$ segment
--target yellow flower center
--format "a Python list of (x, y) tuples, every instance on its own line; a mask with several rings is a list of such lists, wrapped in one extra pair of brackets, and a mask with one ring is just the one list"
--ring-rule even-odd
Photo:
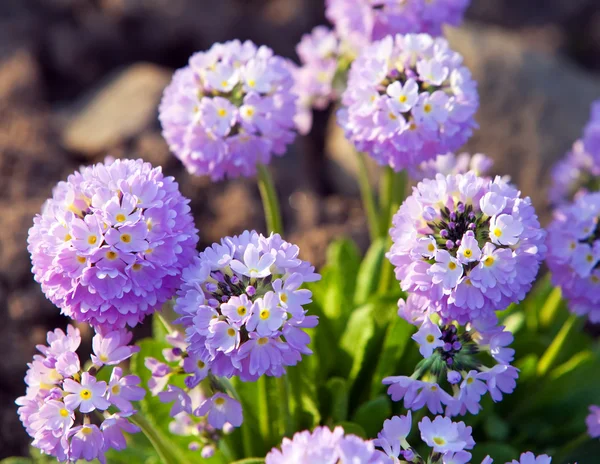
[(495, 261), (495, 260), (492, 256), (487, 256), (483, 262), (486, 267), (489, 267), (493, 265)]
[(576, 243), (572, 241), (569, 246), (570, 249), (573, 250), (576, 248)]
[(81, 432), (85, 435), (90, 435), (92, 432), (92, 428), (88, 426), (83, 426), (81, 430)]
[(90, 390), (88, 389), (84, 389), (79, 392), (80, 396), (83, 400), (87, 400), (91, 398), (92, 394)]
[(251, 107), (249, 107), (245, 109), (246, 116), (250, 117), (253, 116), (254, 112), (254, 109)]
[(228, 82), (225, 80), (224, 79), (221, 83), (222, 88), (223, 87), (227, 87), (228, 86)]
[(600, 277), (599, 277), (596, 275), (592, 275), (591, 278), (592, 283), (595, 283), (596, 284), (600, 282)]
[(433, 252), (435, 250), (435, 246), (431, 243), (427, 246), (427, 249), (429, 252)]
[(592, 263), (594, 260), (594, 259), (593, 255), (589, 254), (586, 256), (586, 260), (588, 263)]
[(237, 309), (237, 314), (240, 316), (244, 316), (246, 314), (247, 310), (245, 306), (239, 306)]
[(449, 262), (448, 267), (451, 270), (455, 270), (457, 266), (454, 262)]
[(105, 354), (101, 354), (99, 357), (99, 359), (103, 362), (109, 361), (108, 360), (108, 356)]
[(62, 375), (55, 369), (53, 369), (49, 371), (48, 376), (51, 381), (55, 382), (59, 381), (63, 379)]
[(270, 315), (270, 311), (267, 309), (263, 309), (260, 313), (260, 317), (263, 321), (264, 320), (268, 319)]
[(131, 241), (131, 235), (129, 234), (122, 234), (121, 237), (121, 241), (125, 243), (130, 243)]
[(257, 340), (258, 345), (264, 345), (268, 342), (268, 338), (266, 337), (262, 337)]
[(280, 301), (283, 303), (287, 303), (288, 299), (288, 298), (287, 294), (283, 293), (280, 296)]
[(432, 110), (432, 106), (429, 104), (425, 104), (423, 108), (423, 111), (426, 113), (430, 113)]
[(98, 237), (95, 235), (90, 235), (87, 240), (87, 241), (89, 245), (93, 245), (97, 243)]
[(442, 445), (446, 444), (446, 442), (443, 438), (439, 437), (434, 437), (433, 440), (437, 445)]
[(117, 222), (124, 222), (126, 219), (125, 215), (121, 213), (118, 213), (115, 218)]
[(135, 263), (132, 267), (133, 270), (135, 271), (139, 271), (142, 267), (142, 265), (138, 263)]
[(501, 237), (502, 235), (502, 230), (500, 228), (496, 227), (495, 229), (494, 227), (493, 234), (497, 237)]
[(82, 256), (78, 256), (77, 259), (77, 260), (80, 264), (84, 264), (86, 262), (86, 258)]
[(255, 80), (249, 80), (247, 83), (249, 87), (254, 88), (256, 84)]
[(219, 117), (225, 117), (227, 115), (227, 111), (223, 108), (220, 108), (217, 112), (217, 113)]
[(226, 401), (225, 398), (221, 397), (219, 397), (215, 399), (215, 404), (219, 406), (224, 405)]
[(65, 242), (71, 240), (72, 236), (68, 233), (67, 233), (64, 238), (64, 240)]
[(236, 333), (234, 329), (233, 328), (229, 328), (227, 331), (227, 334), (231, 337), (235, 336)]
[(106, 256), (107, 259), (112, 261), (116, 259), (117, 259), (118, 255), (115, 251), (108, 251), (105, 256)]
[(466, 381), (468, 385), (472, 384), (474, 382), (474, 378), (470, 377), (469, 378), (468, 377)]
[(152, 248), (148, 248), (145, 252), (147, 254), (149, 254), (153, 252), (153, 249)]
[(200, 369), (204, 369), (205, 365), (206, 365), (203, 361), (199, 360), (197, 363), (197, 367)]
[(399, 102), (402, 103), (406, 103), (407, 99), (407, 96), (405, 95), (401, 95), (398, 99)]
[(69, 411), (67, 409), (63, 408), (59, 411), (60, 416), (64, 417), (68, 417), (69, 415)]
[(430, 390), (433, 392), (435, 392), (439, 389), (438, 388), (436, 385), (432, 385), (434, 386), (431, 386)]
[(413, 131), (417, 129), (417, 126), (414, 122), (410, 124), (409, 127), (410, 130)]
[(147, 226), (147, 230), (150, 231), (151, 231), (153, 227), (152, 220), (150, 219), (149, 218), (146, 222)]
[(394, 113), (390, 112), (389, 111), (388, 117), (392, 120), (396, 120), (397, 118), (397, 117)]
[(120, 386), (117, 384), (112, 387), (111, 390), (113, 394), (118, 395), (120, 392)]
[(431, 334), (429, 334), (428, 336), (427, 334), (426, 341), (429, 343), (433, 343), (435, 339), (435, 337)]
[(464, 252), (465, 257), (469, 258), (470, 257), (472, 256), (472, 250), (470, 249), (465, 249)]

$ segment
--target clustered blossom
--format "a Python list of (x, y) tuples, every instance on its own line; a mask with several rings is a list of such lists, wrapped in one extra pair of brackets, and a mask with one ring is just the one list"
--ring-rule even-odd
[(344, 435), (343, 427), (336, 427), (333, 431), (326, 427), (317, 427), (313, 432), (305, 431), (295, 433), (292, 439), (284, 438), (281, 445), (281, 449), (273, 448), (266, 456), (265, 464), (300, 464), (331, 463), (350, 464), (359, 462), (366, 464), (386, 464), (391, 463), (382, 452), (375, 449), (373, 442), (364, 440), (354, 435)]
[[(510, 364), (514, 357), (514, 350), (509, 347), (513, 340), (513, 335), (502, 326), (479, 331), (469, 324), (464, 328), (453, 325), (439, 325), (432, 322), (429, 317), (425, 317), (419, 329), (412, 337), (419, 345), (421, 354), (424, 358), (417, 366), (412, 376), (397, 376), (384, 378), (383, 383), (390, 386), (388, 392), (394, 401), (404, 400), (404, 408), (416, 411), (426, 406), (432, 414), (444, 413), (449, 417), (468, 413), (477, 414), (481, 409), (480, 401), (487, 392), (495, 402), (502, 400), (504, 394), (510, 394), (515, 389), (519, 371)], [(411, 313), (406, 307), (412, 305), (410, 300), (401, 310), (400, 315), (406, 318)], [(487, 356), (496, 363), (492, 366), (485, 366)], [(409, 317), (409, 322), (414, 323), (413, 319)], [(486, 352), (486, 357), (479, 356)]]
[(484, 154), (478, 153), (471, 155), (467, 153), (462, 153), (456, 156), (453, 152), (442, 155), (438, 155), (433, 159), (423, 162), (418, 166), (410, 166), (409, 171), (411, 179), (418, 181), (434, 178), (437, 174), (448, 175), (464, 174), (468, 172), (472, 172), (478, 176), (486, 176), (493, 165), (493, 160)]
[(600, 100), (597, 100), (592, 103), (590, 119), (589, 121), (584, 129), (583, 142), (585, 150), (593, 156), (595, 166), (600, 165)]
[(310, 34), (304, 34), (296, 49), (302, 65), (294, 70), (295, 83), (294, 91), (298, 96), (299, 114), (296, 121), (301, 133), (309, 132), (312, 122), (312, 108), (324, 109), (338, 97), (337, 93), (333, 86), (340, 56), (340, 43), (335, 33), (325, 26), (316, 26)]
[[(110, 448), (121, 450), (127, 446), (122, 432), (137, 433), (140, 429), (127, 419), (136, 412), (131, 402), (141, 400), (146, 392), (139, 386), (140, 378), (133, 375), (124, 376), (120, 367), (114, 367), (108, 383), (94, 378), (97, 371), (105, 366), (116, 365), (129, 357), (140, 348), (128, 345), (132, 334), (122, 331), (115, 331), (93, 337), (93, 365), (88, 371), (82, 371), (82, 365), (76, 352), (81, 342), (79, 330), (69, 325), (66, 334), (59, 328), (47, 334), (47, 346), (41, 345), (36, 348), (43, 354), (34, 356), (26, 375), (27, 390), (25, 396), (16, 399), (19, 416), (28, 433), (33, 439), (33, 446), (63, 462), (84, 459), (88, 461), (98, 459), (102, 464), (106, 462), (104, 454)], [(104, 419), (100, 425), (91, 424), (89, 414), (94, 412), (100, 413)]]
[(317, 316), (307, 316), (303, 306), (311, 301), (311, 291), (300, 288), (304, 282), (312, 282), (320, 278), (309, 263), (298, 259), (299, 248), (285, 241), (277, 234), (265, 237), (255, 232), (246, 231), (239, 236), (227, 237), (203, 251), (183, 274), (183, 283), (174, 309), (180, 316), (179, 322), (185, 327), (189, 354), (203, 363), (203, 370), (197, 374), (200, 379), (210, 372), (216, 376), (227, 377), (237, 375), (244, 381), (253, 381), (263, 375), (280, 377), (285, 371), (285, 366), (295, 365), (305, 355), (313, 353), (307, 346), (311, 337), (302, 329), (315, 327), (318, 323)]
[(379, 164), (388, 165), (397, 171), (410, 167), (415, 167), (422, 162), (433, 158), (438, 154), (456, 150), (466, 142), (477, 126), (473, 118), (478, 106), (478, 96), (475, 83), (468, 69), (462, 65), (462, 56), (450, 49), (446, 40), (441, 38), (435, 39), (425, 34), (407, 34), (387, 37), (368, 46), (350, 68), (347, 90), (342, 95), (342, 107), (338, 112), (338, 122), (345, 132), (346, 138), (352, 142), (358, 150), (369, 153)]
[(553, 283), (561, 288), (563, 296), (568, 300), (570, 310), (579, 315), (587, 315), (592, 322), (596, 323), (600, 322), (600, 192), (582, 194), (571, 204), (566, 205), (556, 211), (552, 222), (548, 227), (548, 252), (547, 263), (552, 275)]
[(296, 98), (292, 91), (294, 80), (292, 74), (293, 63), (274, 55), (271, 49), (264, 46), (258, 47), (250, 41), (242, 42), (236, 40), (214, 45), (207, 51), (196, 53), (190, 57), (188, 65), (176, 71), (170, 84), (165, 90), (159, 109), (159, 117), (163, 130), (163, 135), (172, 151), (183, 163), (191, 174), (208, 175), (215, 181), (225, 177), (252, 176), (256, 171), (256, 164), (268, 164), (272, 155), (284, 155), (286, 148), (295, 138), (294, 121), (296, 110)]
[(495, 310), (503, 310), (511, 303), (521, 301), (530, 289), (546, 250), (545, 231), (541, 228), (529, 197), (522, 198), (517, 190), (503, 179), (481, 178), (470, 172), (462, 175), (437, 176), (418, 183), (411, 196), (406, 199), (393, 219), (393, 226), (390, 233), (394, 243), (386, 256), (395, 267), (396, 278), (401, 281), (402, 289), (412, 293), (419, 306), (438, 313), (445, 323), (456, 321), (462, 325), (470, 322), (479, 327), (489, 327), (496, 322)]
[[(214, 453), (214, 443), (222, 436), (216, 429), (228, 432), (241, 425), (243, 421), (242, 407), (238, 401), (224, 393), (225, 388), (211, 375), (209, 383), (200, 383), (210, 375), (208, 365), (197, 356), (191, 352), (183, 334), (175, 331), (166, 335), (166, 340), (172, 347), (163, 349), (164, 362), (151, 357), (145, 358), (145, 366), (152, 372), (148, 385), (150, 392), (164, 403), (173, 403), (170, 413), (174, 420), (169, 426), (173, 433), (185, 436), (194, 436), (196, 440), (189, 445), (194, 449), (202, 447), (202, 455)], [(183, 376), (184, 389), (171, 383), (176, 376)]]
[(600, 438), (600, 407), (595, 405), (591, 405), (589, 409), (590, 413), (586, 418), (586, 422), (588, 433), (592, 438)]
[(442, 26), (446, 24), (457, 26), (461, 23), (470, 0), (405, 0), (401, 1), (377, 0), (326, 0), (326, 17), (334, 24), (337, 34), (358, 51), (373, 40), (378, 40), (390, 35), (422, 32), (437, 36), (442, 35)]
[(103, 163), (81, 169), (56, 186), (52, 198), (45, 203), (41, 214), (35, 217), (28, 239), (35, 278), (41, 285), (45, 295), (69, 317), (97, 326), (116, 327), (134, 326), (173, 296), (180, 283), (181, 270), (191, 262), (198, 237), (187, 200), (181, 195), (173, 178), (163, 176), (161, 168), (155, 168), (141, 160), (108, 160)]

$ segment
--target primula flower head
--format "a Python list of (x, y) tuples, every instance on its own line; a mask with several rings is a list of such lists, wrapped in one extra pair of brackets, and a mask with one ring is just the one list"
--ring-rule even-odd
[(432, 159), (438, 154), (456, 150), (465, 143), (477, 126), (473, 118), (478, 106), (478, 96), (475, 83), (469, 71), (462, 63), (462, 56), (450, 49), (446, 40), (423, 34), (408, 34), (387, 37), (368, 46), (351, 66), (347, 88), (342, 97), (342, 107), (338, 112), (338, 122), (344, 130), (346, 136), (358, 150), (368, 152), (379, 164), (388, 165), (397, 171), (407, 168), (416, 168), (421, 162)]
[(215, 181), (226, 177), (251, 176), (255, 174), (257, 163), (268, 164), (272, 155), (284, 155), (287, 146), (295, 139), (294, 120), (296, 109), (296, 97), (292, 91), (294, 80), (292, 75), (293, 63), (274, 55), (271, 49), (264, 46), (258, 47), (249, 41), (243, 42), (235, 41), (214, 44), (208, 51), (195, 53), (190, 58), (187, 66), (176, 71), (170, 84), (165, 90), (159, 109), (159, 117), (163, 130), (163, 135), (172, 151), (183, 163), (191, 174), (208, 175)]
[(343, 427), (336, 427), (333, 431), (326, 427), (316, 427), (313, 432), (305, 431), (295, 433), (292, 439), (284, 438), (280, 448), (273, 448), (267, 455), (265, 460), (266, 464), (300, 464), (331, 463), (350, 464), (356, 462), (367, 464), (385, 464), (389, 462), (385, 455), (380, 451), (376, 450), (373, 443), (352, 435), (344, 435)]
[(336, 31), (342, 39), (358, 50), (373, 40), (378, 40), (390, 35), (422, 32), (437, 36), (442, 35), (442, 26), (446, 24), (457, 26), (461, 23), (466, 9), (470, 2), (469, 0), (438, 0), (434, 2), (423, 0), (406, 0), (400, 1), (378, 0), (326, 0), (326, 16), (335, 26)]
[(40, 283), (46, 296), (68, 316), (78, 321), (87, 322), (106, 331), (127, 326), (134, 326), (173, 296), (180, 283), (181, 270), (191, 262), (198, 237), (187, 200), (180, 194), (177, 184), (172, 177), (164, 177), (160, 168), (155, 168), (141, 160), (116, 160), (82, 168), (55, 187), (52, 198), (45, 203), (41, 214), (35, 217), (28, 239), (35, 279)]
[(486, 155), (479, 153), (471, 155), (467, 153), (463, 153), (456, 155), (453, 153), (449, 153), (442, 155), (438, 155), (433, 159), (422, 162), (417, 168), (409, 167), (409, 171), (411, 179), (420, 181), (429, 178), (434, 178), (438, 173), (446, 176), (449, 175), (464, 174), (468, 172), (472, 172), (478, 176), (486, 176), (493, 165), (493, 161)]
[[(120, 368), (113, 368), (109, 383), (96, 380), (95, 374), (99, 368), (110, 368), (105, 365), (93, 365), (88, 371), (82, 371), (79, 358), (75, 352), (80, 342), (79, 330), (69, 326), (66, 334), (60, 329), (47, 333), (48, 346), (37, 346), (42, 355), (35, 355), (25, 377), (27, 387), (26, 394), (16, 400), (19, 416), (28, 433), (33, 439), (32, 446), (62, 462), (83, 459), (90, 461), (97, 458), (102, 464), (106, 462), (104, 454), (109, 448), (124, 449), (126, 445), (122, 432), (135, 433), (140, 430), (127, 419), (134, 411), (131, 401), (140, 401), (146, 392), (138, 386), (141, 379), (132, 375), (123, 376)], [(114, 352), (121, 352), (124, 359), (133, 353), (132, 348), (126, 345), (132, 337), (123, 331), (119, 340), (112, 345)], [(106, 419), (98, 426), (90, 423), (90, 412)], [(108, 413), (115, 406), (119, 412)]]
[(312, 353), (307, 347), (310, 337), (301, 329), (317, 326), (316, 316), (307, 316), (303, 306), (311, 301), (311, 291), (300, 288), (303, 283), (320, 279), (308, 262), (298, 259), (298, 247), (282, 240), (278, 234), (267, 237), (246, 230), (241, 236), (228, 237), (208, 248), (197, 257), (192, 265), (184, 271), (183, 284), (174, 309), (180, 316), (179, 322), (186, 328), (188, 350), (195, 360), (202, 363), (202, 369), (197, 371), (196, 364), (185, 367), (189, 373), (196, 372), (198, 382), (210, 372), (214, 375), (228, 377), (238, 375), (244, 380), (254, 380), (262, 375), (281, 376), (285, 371), (285, 366), (295, 365), (303, 355)]
[(552, 275), (552, 280), (555, 285), (560, 287), (563, 295), (568, 301), (570, 310), (579, 315), (587, 315), (592, 322), (596, 323), (600, 322), (600, 204), (600, 192), (582, 194), (573, 203), (565, 205), (555, 211), (554, 219), (548, 228), (548, 250), (547, 263)]
[[(546, 250), (544, 230), (540, 226), (529, 198), (522, 198), (517, 190), (501, 178), (481, 178), (471, 173), (444, 176), (439, 173), (435, 179), (427, 179), (419, 183), (394, 216), (390, 233), (394, 243), (386, 256), (395, 267), (396, 276), (404, 290), (412, 293), (423, 300), (418, 305), (430, 312), (437, 312), (446, 323), (456, 321), (460, 324), (472, 323), (479, 327), (489, 327), (496, 322), (495, 310), (503, 310), (511, 303), (521, 301), (530, 289)], [(401, 310), (413, 319), (418, 317), (410, 307)]]
[(596, 438), (600, 437), (600, 407), (595, 405), (591, 405), (589, 409), (590, 413), (586, 418), (586, 422), (588, 433), (592, 438)]

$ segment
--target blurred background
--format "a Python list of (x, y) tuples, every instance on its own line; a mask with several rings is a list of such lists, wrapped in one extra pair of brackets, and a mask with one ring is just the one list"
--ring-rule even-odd
[[(185, 65), (189, 55), (216, 42), (239, 38), (270, 46), (279, 54), (296, 59), (294, 49), (302, 34), (325, 22), (323, 0), (0, 0), (0, 457), (26, 453), (29, 440), (18, 419), (13, 399), (24, 393), (23, 375), (36, 347), (49, 329), (67, 324), (33, 281), (26, 245), (27, 231), (55, 183), (83, 164), (101, 161), (106, 156), (144, 158), (177, 178), (184, 194), (191, 199), (202, 246), (250, 227), (265, 231), (258, 191), (252, 179), (212, 183), (207, 179), (189, 177), (161, 138), (156, 107), (174, 69)], [(479, 84), (481, 104), (477, 119), (481, 127), (465, 150), (486, 153), (495, 160), (494, 173), (510, 174), (525, 194), (532, 196), (543, 220), (549, 217), (545, 196), (550, 166), (568, 150), (588, 118), (590, 101), (600, 98), (600, 2), (596, 0), (473, 0), (464, 27), (447, 32), (452, 45), (461, 52)], [(325, 246), (332, 238), (347, 235), (365, 247), (369, 238), (353, 175), (353, 154), (330, 121), (328, 112), (317, 113), (312, 134), (298, 139), (286, 156), (273, 164), (281, 196), (288, 239), (299, 244), (305, 257), (317, 265), (323, 263)]]

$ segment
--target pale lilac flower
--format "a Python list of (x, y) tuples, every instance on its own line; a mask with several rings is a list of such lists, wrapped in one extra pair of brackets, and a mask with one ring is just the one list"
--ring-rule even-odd
[(584, 129), (583, 142), (586, 151), (590, 153), (593, 156), (595, 165), (600, 165), (600, 100), (597, 100), (592, 103), (590, 119)]
[(105, 449), (112, 448), (120, 451), (125, 449), (127, 445), (123, 432), (130, 434), (137, 433), (142, 430), (136, 425), (127, 420), (128, 414), (116, 413), (105, 418), (101, 425), (101, 429), (104, 439), (104, 445)]
[(163, 391), (157, 394), (162, 403), (169, 403), (173, 402), (173, 405), (170, 411), (170, 415), (173, 417), (182, 412), (192, 413), (192, 404), (190, 396), (182, 389), (173, 385), (167, 385), (167, 391)]
[(105, 446), (103, 434), (97, 426), (93, 424), (74, 427), (69, 433), (70, 443), (68, 454), (69, 461), (76, 461), (79, 459), (84, 459), (90, 461), (97, 459), (103, 464), (107, 462), (104, 456), (104, 450)]
[(434, 178), (439, 173), (446, 176), (449, 175), (464, 174), (471, 171), (478, 176), (486, 176), (493, 165), (493, 161), (484, 154), (478, 153), (471, 155), (467, 153), (463, 153), (456, 155), (453, 153), (447, 153), (442, 155), (438, 155), (433, 159), (422, 162), (418, 167), (409, 167), (409, 173), (411, 178), (417, 181), (421, 181), (427, 178)]
[(281, 156), (295, 137), (294, 120), (296, 113), (296, 97), (292, 90), (294, 79), (292, 75), (294, 65), (287, 60), (273, 54), (272, 50), (264, 46), (258, 47), (249, 41), (243, 42), (235, 40), (214, 44), (208, 51), (196, 53), (190, 57), (188, 65), (176, 71), (169, 86), (165, 89), (159, 109), (159, 117), (163, 130), (163, 135), (172, 151), (183, 163), (191, 174), (208, 175), (215, 181), (226, 177), (251, 176), (255, 174), (257, 164), (269, 164), (272, 155)]
[(444, 346), (444, 341), (441, 340), (442, 332), (438, 326), (427, 321), (426, 323), (422, 324), (419, 330), (411, 338), (419, 344), (419, 351), (424, 358), (429, 358), (433, 353), (435, 349)]
[(380, 165), (388, 165), (396, 171), (416, 169), (422, 162), (432, 159), (440, 153), (456, 150), (466, 142), (477, 126), (473, 118), (478, 106), (478, 97), (476, 86), (467, 68), (462, 65), (462, 57), (450, 49), (445, 39), (431, 37), (425, 34), (408, 34), (387, 37), (368, 45), (353, 63), (350, 69), (347, 88), (342, 96), (342, 107), (338, 112), (338, 123), (344, 130), (347, 139), (351, 141), (359, 151), (368, 152)]
[(589, 407), (590, 414), (586, 417), (586, 422), (588, 433), (592, 438), (596, 438), (600, 437), (600, 407), (593, 405)]
[(133, 345), (129, 345), (132, 338), (132, 333), (127, 331), (120, 330), (110, 332), (105, 335), (98, 333), (92, 338), (92, 347), (93, 351), (92, 358), (92, 362), (99, 367), (103, 365), (116, 365), (129, 358), (135, 353), (139, 351), (140, 347)]
[(95, 409), (104, 410), (110, 406), (110, 402), (105, 397), (107, 386), (106, 382), (97, 380), (87, 372), (84, 372), (81, 377), (81, 384), (68, 378), (64, 382), (64, 390), (69, 393), (64, 399), (65, 404), (69, 410), (74, 411), (78, 408), (83, 413), (88, 413), (94, 411)]
[(180, 283), (181, 270), (190, 264), (198, 237), (187, 200), (179, 193), (178, 186), (172, 177), (163, 177), (162, 170), (140, 160), (107, 160), (106, 162), (82, 168), (55, 187), (52, 198), (48, 200), (29, 231), (28, 241), (35, 279), (40, 283), (46, 296), (68, 316), (76, 320), (89, 323), (107, 333), (111, 330), (135, 325), (173, 296)]
[(418, 425), (423, 441), (436, 452), (440, 453), (453, 452), (457, 452), (472, 448), (471, 440), (471, 427), (467, 427), (461, 432), (459, 425), (464, 423), (453, 423), (450, 418), (438, 416), (432, 421), (427, 417), (423, 418)]
[(208, 424), (217, 429), (222, 429), (225, 423), (229, 423), (235, 427), (239, 427), (242, 423), (243, 419), (241, 404), (236, 400), (223, 393), (217, 393), (210, 398), (204, 401), (196, 411), (194, 411), (194, 415), (199, 416), (207, 415)]
[(133, 411), (133, 407), (130, 401), (139, 401), (144, 398), (145, 392), (139, 385), (141, 381), (139, 377), (134, 375), (123, 376), (122, 368), (117, 367), (114, 368), (109, 381), (107, 389), (107, 397), (108, 401), (118, 407), (123, 412)]
[(385, 420), (384, 422), (382, 431), (377, 434), (377, 439), (373, 442), (375, 446), (382, 448), (386, 455), (390, 457), (398, 457), (403, 449), (407, 449), (410, 447), (406, 441), (412, 426), (412, 416), (410, 410), (409, 410), (406, 416), (395, 416), (390, 419)]
[[(530, 289), (546, 250), (545, 237), (529, 198), (521, 198), (517, 190), (501, 178), (490, 179), (478, 177), (472, 172), (464, 174), (443, 176), (438, 174), (435, 179), (427, 179), (419, 183), (394, 216), (390, 233), (394, 242), (387, 256), (396, 269), (396, 276), (403, 290), (429, 300), (429, 304), (421, 301), (420, 306), (431, 312), (437, 312), (445, 322), (456, 321), (460, 324), (473, 323), (481, 327), (488, 327), (496, 322), (495, 310), (503, 310), (511, 303), (521, 301)], [(424, 253), (415, 253), (423, 244), (424, 239), (435, 248), (434, 259)], [(482, 211), (482, 207), (497, 214), (490, 216)]]
[(546, 455), (542, 455), (536, 456), (531, 452), (522, 453), (519, 460), (514, 460), (506, 464), (551, 464), (552, 458)]

